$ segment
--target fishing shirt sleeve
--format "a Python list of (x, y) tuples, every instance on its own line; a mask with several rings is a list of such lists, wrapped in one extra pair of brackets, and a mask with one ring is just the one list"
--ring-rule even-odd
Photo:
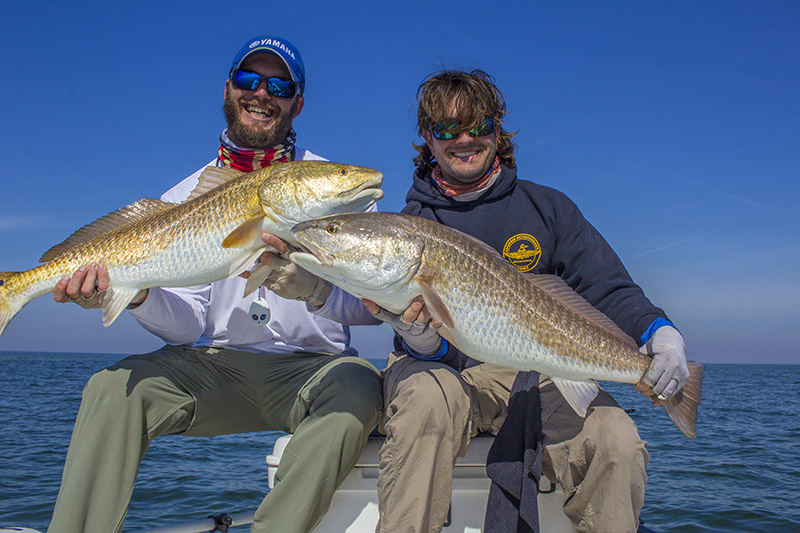
[(156, 287), (149, 289), (147, 297), (141, 305), (129, 311), (143, 327), (169, 344), (178, 345), (192, 345), (198, 340), (205, 330), (206, 322), (205, 318), (210, 295), (211, 284), (199, 286), (167, 289)]
[(377, 325), (383, 323), (367, 311), (360, 299), (350, 294), (338, 287), (334, 286), (324, 305), (318, 309), (309, 306), (309, 310), (322, 317), (335, 321), (344, 325)]

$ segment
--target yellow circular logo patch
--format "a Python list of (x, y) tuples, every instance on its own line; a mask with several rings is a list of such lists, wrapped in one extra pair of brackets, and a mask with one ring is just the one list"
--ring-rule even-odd
[(528, 234), (518, 234), (508, 239), (503, 248), (503, 256), (516, 266), (520, 272), (526, 272), (532, 270), (537, 264), (541, 256), (541, 248), (536, 238)]

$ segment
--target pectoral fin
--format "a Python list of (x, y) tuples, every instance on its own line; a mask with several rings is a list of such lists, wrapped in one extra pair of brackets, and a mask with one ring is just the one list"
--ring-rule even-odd
[(423, 293), (422, 295), (426, 305), (434, 318), (446, 326), (451, 328), (454, 326), (454, 322), (447, 307), (438, 294), (425, 280), (420, 279), (419, 282), (422, 288)]
[(103, 316), (103, 325), (106, 327), (110, 326), (130, 303), (133, 298), (137, 295), (140, 290), (139, 288), (112, 287), (108, 289), (103, 298), (102, 308)]
[(579, 381), (556, 377), (551, 377), (552, 381), (559, 391), (576, 413), (585, 418), (589, 406), (599, 392), (599, 387), (596, 382), (587, 380)]
[(263, 251), (263, 249), (259, 249), (242, 257), (231, 265), (229, 269), (228, 277), (237, 276), (249, 268), (259, 257)]
[(253, 292), (264, 283), (269, 275), (273, 271), (272, 266), (259, 262), (255, 267), (251, 269), (249, 277), (248, 277), (244, 292), (245, 297)]
[(232, 248), (250, 245), (258, 238), (260, 241), (261, 224), (265, 217), (264, 213), (260, 213), (248, 219), (236, 228), (222, 241), (222, 248)]

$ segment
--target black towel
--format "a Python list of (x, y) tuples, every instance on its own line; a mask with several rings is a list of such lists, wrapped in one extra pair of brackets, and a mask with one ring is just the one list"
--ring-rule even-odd
[(509, 401), (508, 416), (488, 453), (487, 460), (487, 473), (492, 482), (485, 516), (484, 533), (539, 533), (538, 507), (538, 481), (540, 477), (542, 455), (541, 440), (542, 436), (539, 391), (539, 374), (535, 372), (520, 372), (514, 381)]

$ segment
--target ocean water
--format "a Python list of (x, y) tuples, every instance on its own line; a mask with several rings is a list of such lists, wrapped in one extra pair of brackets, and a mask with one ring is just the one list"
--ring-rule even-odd
[[(800, 365), (707, 365), (697, 441), (689, 441), (678, 432), (660, 409), (655, 409), (628, 385), (604, 384), (624, 407), (636, 410), (631, 414), (648, 444), (651, 457), (643, 518), (648, 526), (660, 532), (751, 532), (800, 531)], [(63, 464), (84, 382), (96, 371), (122, 358), (117, 354), (0, 353), (0, 526), (24, 526), (46, 530), (60, 483)], [(204, 438), (165, 436), (155, 439), (142, 464), (124, 530), (132, 531), (203, 518), (211, 514), (253, 511), (267, 490), (267, 469), (265, 459), (280, 432), (261, 433)]]

